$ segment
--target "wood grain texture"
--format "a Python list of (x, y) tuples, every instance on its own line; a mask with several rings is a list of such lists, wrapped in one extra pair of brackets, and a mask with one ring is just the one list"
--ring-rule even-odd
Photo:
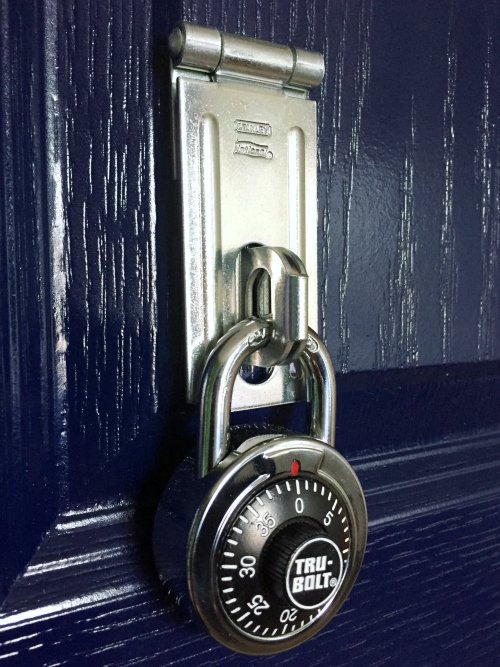
[(498, 6), (490, 0), (475, 4), (457, 0), (438, 5), (422, 0), (408, 6), (392, 0), (339, 0), (335, 2), (186, 2), (153, 8), (169, 20), (181, 18), (266, 39), (273, 39), (323, 51), (326, 61), (326, 76), (318, 93), (319, 199), (322, 332), (340, 371), (413, 366), (497, 358), (500, 332), (495, 316), (498, 285), (498, 137), (496, 128), (500, 111), (498, 76)]
[(40, 6), (35, 4), (27, 15), (25, 8), (5, 1), (0, 4), (0, 275), (0, 541), (0, 600), (34, 551), (43, 533), (54, 518), (58, 505), (56, 486), (52, 399), (50, 297), (48, 286), (49, 266), (49, 251), (44, 179), (43, 94), (43, 47)]
[(442, 356), (443, 363), (449, 363), (452, 358), (453, 329), (454, 321), (453, 315), (456, 305), (457, 269), (455, 262), (455, 233), (453, 219), (453, 197), (455, 146), (455, 115), (457, 72), (457, 49), (455, 29), (453, 22), (453, 4), (451, 4), (447, 48), (447, 88), (444, 100), (443, 137), (444, 181), (443, 206), (441, 224), (440, 253), (440, 308)]
[(64, 3), (60, 6), (58, 41), (62, 185), (67, 234), (64, 241), (66, 247), (67, 299), (65, 329), (68, 406), (68, 480), (70, 501), (85, 502), (87, 498), (85, 487), (98, 470), (101, 475), (102, 495), (109, 497), (124, 490), (112, 487), (121, 466), (130, 467), (126, 452), (138, 448), (156, 415), (158, 406), (156, 249), (155, 182), (153, 165), (152, 76), (150, 64), (150, 37), (151, 9), (148, 4), (130, 1), (111, 6), (107, 3)]
[[(155, 587), (147, 537), (155, 502), (173, 465), (193, 442), (197, 416), (184, 405), (182, 384), (183, 313), (177, 206), (170, 187), (165, 40), (173, 24), (182, 18), (234, 32), (323, 51), (327, 65), (324, 83), (314, 94), (318, 107), (320, 327), (340, 375), (338, 447), (355, 459), (367, 485), (372, 516), (371, 542), (365, 569), (350, 601), (336, 621), (312, 643), (291, 654), (258, 662), (307, 664), (434, 665), (498, 664), (498, 438), (462, 439), (469, 433), (498, 428), (500, 329), (498, 313), (500, 223), (500, 27), (498, 3), (493, 0), (402, 3), (398, 0), (92, 0), (88, 3), (65, 0), (0, 0), (0, 168), (0, 312), (0, 432), (3, 450), (0, 465), (1, 587), (7, 596), (2, 635), (4, 664), (23, 665), (241, 664), (242, 658), (229, 654), (184, 620)], [(268, 410), (250, 419), (273, 422), (280, 411)]]
[[(494, 4), (485, 1), (472, 12), (476, 30), (468, 32), (472, 9), (463, 3), (436, 6), (422, 1), (407, 8), (392, 0), (372, 1), (266, 3), (250, 2), (118, 3), (110, 3), (85, 6), (63, 3), (57, 6), (57, 39), (59, 131), (51, 137), (60, 160), (63, 212), (58, 243), (67, 283), (59, 312), (65, 378), (57, 385), (66, 392), (67, 424), (60, 459), (67, 506), (134, 493), (154, 459), (165, 420), (181, 391), (175, 372), (161, 371), (183, 341), (181, 330), (182, 308), (178, 294), (179, 274), (175, 205), (164, 185), (168, 120), (164, 109), (161, 70), (167, 62), (154, 62), (171, 24), (181, 18), (255, 36), (321, 50), (326, 54), (326, 78), (316, 95), (318, 101), (321, 328), (339, 371), (384, 369), (494, 358), (500, 332), (496, 323), (498, 199), (495, 188), (495, 122), (500, 110), (495, 76), (500, 62)], [(470, 80), (480, 71), (482, 75), (471, 88)]]
[[(480, 134), (477, 153), (477, 179), (481, 184), (481, 241), (482, 273), (481, 294), (478, 325), (478, 358), (494, 358), (498, 344), (495, 338), (496, 322), (498, 318), (496, 290), (498, 283), (498, 255), (500, 248), (500, 233), (499, 229), (500, 213), (500, 166), (499, 162), (500, 138), (495, 120), (498, 116), (495, 103), (498, 98), (498, 72), (496, 67), (492, 31), (488, 27), (483, 82), (483, 103), (481, 113)], [(499, 21), (498, 7), (488, 13), (488, 19), (494, 23)]]
[[(110, 2), (83, 6), (64, 3), (57, 6), (58, 130), (49, 137), (60, 168), (62, 215), (53, 249), (65, 249), (53, 262), (53, 272), (63, 263), (65, 287), (58, 306), (62, 377), (58, 385), (65, 394), (67, 425), (59, 463), (67, 506), (134, 492), (153, 459), (165, 413), (171, 411), (179, 380), (171, 373), (160, 374), (167, 355), (183, 343), (180, 327), (182, 308), (177, 294), (180, 266), (170, 258), (176, 253), (175, 206), (162, 182), (168, 159), (161, 140), (169, 128), (162, 101), (161, 65), (155, 69), (154, 58), (172, 23), (181, 17), (232, 31), (325, 51), (327, 77), (317, 93), (318, 109), (322, 332), (340, 371), (380, 369), (494, 358), (499, 332), (496, 322), (498, 203), (495, 182), (496, 119), (500, 111), (495, 77), (500, 60), (493, 3), (486, 2), (475, 9), (476, 31), (466, 37), (470, 11), (465, 4), (436, 6), (422, 1), (404, 9), (395, 1), (354, 0), (324, 3), (299, 1), (269, 5), (251, 2), (119, 3)], [(471, 90), (468, 79), (479, 70), (482, 78)], [(468, 200), (466, 209), (456, 202), (456, 193)], [(165, 412), (157, 412), (163, 393)], [(160, 292), (164, 321), (158, 308)]]

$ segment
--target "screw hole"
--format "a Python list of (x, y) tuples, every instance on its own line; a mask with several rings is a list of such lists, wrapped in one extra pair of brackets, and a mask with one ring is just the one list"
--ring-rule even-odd
[(245, 364), (243, 364), (240, 370), (240, 375), (247, 383), (252, 384), (261, 384), (267, 381), (271, 376), (273, 372), (273, 367), (265, 368), (267, 367), (261, 367)]

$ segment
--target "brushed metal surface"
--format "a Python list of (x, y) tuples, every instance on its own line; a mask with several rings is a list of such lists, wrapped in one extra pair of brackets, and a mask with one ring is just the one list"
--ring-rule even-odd
[[(217, 340), (244, 316), (239, 257), (242, 249), (251, 244), (285, 247), (297, 254), (304, 263), (309, 277), (308, 300), (308, 325), (317, 328), (317, 253), (316, 104), (308, 100), (288, 96), (280, 89), (233, 82), (216, 83), (181, 73), (176, 78), (179, 138), (179, 169), (184, 237), (188, 394), (190, 403), (198, 400), (199, 378), (208, 353)], [(240, 378), (236, 381), (232, 409), (236, 410), (295, 401), (306, 397), (299, 381), (292, 378), (288, 368), (276, 368), (269, 379), (261, 385), (250, 385)]]

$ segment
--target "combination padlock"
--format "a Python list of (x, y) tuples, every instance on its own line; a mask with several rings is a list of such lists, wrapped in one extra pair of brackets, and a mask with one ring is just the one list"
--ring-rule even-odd
[[(155, 557), (161, 580), (180, 597), (187, 588), (194, 608), (212, 636), (222, 644), (238, 652), (256, 655), (272, 654), (292, 648), (313, 636), (334, 616), (346, 599), (358, 575), (365, 552), (367, 533), (367, 511), (362, 489), (354, 470), (334, 448), (335, 382), (331, 360), (321, 340), (310, 330), (307, 346), (299, 358), (307, 377), (311, 416), (308, 435), (261, 435), (249, 439), (234, 451), (229, 450), (229, 422), (232, 388), (242, 363), (253, 352), (266, 344), (272, 332), (272, 324), (258, 319), (249, 319), (239, 323), (219, 341), (209, 358), (203, 374), (197, 464), (192, 460), (185, 462), (174, 475), (158, 508), (154, 533)], [(193, 481), (196, 464), (201, 479)]]

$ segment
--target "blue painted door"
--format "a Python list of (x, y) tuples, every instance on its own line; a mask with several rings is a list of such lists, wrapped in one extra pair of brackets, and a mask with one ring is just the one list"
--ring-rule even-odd
[[(499, 665), (500, 656), (500, 413), (500, 128), (500, 8), (496, 0), (438, 2), (389, 0), (89, 0), (2, 0), (0, 4), (0, 218), (0, 426), (1, 430), (0, 491), (1, 586), (0, 653), (4, 665), (141, 665), (284, 664), (291, 660), (300, 665)], [(337, 447), (353, 464), (366, 490), (370, 524), (367, 556), (358, 582), (341, 612), (316, 638), (292, 652), (264, 659), (238, 656), (221, 647), (185, 617), (176, 600), (160, 591), (152, 562), (150, 535), (155, 506), (172, 470), (193, 444), (196, 413), (184, 403), (180, 230), (169, 170), (168, 73), (165, 45), (170, 28), (181, 19), (324, 52), (327, 76), (315, 95), (318, 105), (320, 330), (336, 366), (339, 387)], [(284, 425), (301, 421), (301, 411), (286, 408), (236, 416), (235, 425), (263, 421)]]

